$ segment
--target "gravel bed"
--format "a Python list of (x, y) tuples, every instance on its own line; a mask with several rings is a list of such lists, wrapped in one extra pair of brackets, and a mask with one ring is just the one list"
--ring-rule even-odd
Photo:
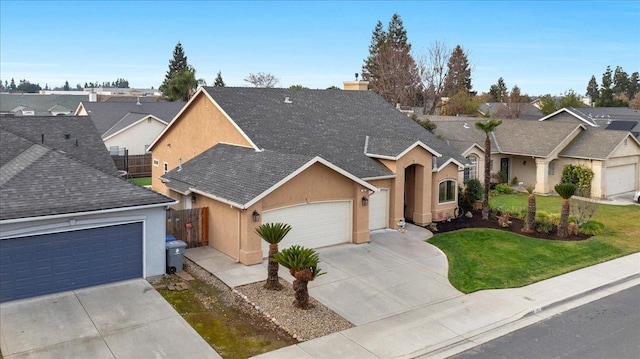
[[(305, 310), (294, 307), (294, 292), (290, 283), (280, 277), (283, 288), (278, 291), (268, 290), (263, 288), (265, 281), (250, 284), (236, 288), (232, 290), (220, 280), (188, 259), (184, 258), (185, 269), (195, 277), (220, 290), (222, 295), (215, 300), (234, 306), (248, 315), (248, 319), (256, 324), (265, 327), (271, 327), (282, 330), (299, 342), (319, 337), (350, 328), (354, 325), (310, 296), (311, 309)], [(258, 319), (263, 323), (255, 323)]]
[(235, 291), (265, 317), (275, 323), (299, 341), (303, 341), (319, 337), (350, 328), (354, 325), (334, 312), (323, 304), (310, 297), (311, 308), (306, 310), (296, 308), (293, 303), (295, 299), (294, 292), (291, 284), (281, 278), (280, 282), (284, 288), (278, 291), (263, 289), (265, 281), (258, 282), (235, 288)]

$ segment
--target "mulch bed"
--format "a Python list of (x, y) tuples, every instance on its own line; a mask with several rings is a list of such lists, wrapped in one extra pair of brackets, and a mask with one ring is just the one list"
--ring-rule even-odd
[(537, 232), (529, 233), (522, 232), (522, 228), (524, 227), (524, 221), (520, 219), (512, 217), (509, 220), (513, 223), (508, 227), (504, 228), (499, 225), (497, 219), (482, 220), (482, 214), (480, 209), (475, 211), (472, 211), (473, 217), (471, 218), (464, 217), (448, 221), (436, 222), (437, 231), (433, 231), (435, 234), (448, 232), (466, 228), (488, 228), (502, 230), (511, 232), (529, 237), (549, 240), (568, 241), (579, 241), (588, 239), (590, 236), (581, 233), (564, 238), (559, 238), (557, 235), (557, 229), (555, 225), (552, 231), (548, 233)]

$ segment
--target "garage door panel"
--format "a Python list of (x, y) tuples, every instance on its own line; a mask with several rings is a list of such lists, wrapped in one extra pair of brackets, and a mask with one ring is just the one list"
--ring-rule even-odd
[(388, 203), (389, 190), (383, 189), (378, 192), (372, 194), (369, 198), (369, 229), (374, 230), (386, 228), (388, 227)]
[(608, 196), (628, 192), (635, 190), (636, 182), (636, 168), (635, 164), (629, 164), (629, 165), (610, 167), (606, 168), (605, 182), (606, 184), (606, 195)]
[(0, 302), (36, 296), (122, 280), (142, 277), (142, 223), (128, 224), (75, 231), (0, 240), (0, 267), (2, 271), (0, 278)]
[[(266, 211), (263, 214), (263, 223), (273, 223), (280, 222), (288, 224), (293, 228), (280, 244), (279, 248), (284, 249), (296, 244), (309, 248), (317, 248), (342, 243), (351, 242), (351, 201), (338, 201), (336, 202), (328, 202), (314, 203)], [(263, 241), (262, 246), (264, 258), (268, 255), (268, 245)]]

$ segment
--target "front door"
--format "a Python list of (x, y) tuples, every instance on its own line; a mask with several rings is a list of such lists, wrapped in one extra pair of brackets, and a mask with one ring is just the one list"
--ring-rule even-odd
[(509, 183), (510, 176), (509, 167), (510, 159), (508, 158), (501, 158), (500, 173), (500, 177), (502, 182), (507, 183)]

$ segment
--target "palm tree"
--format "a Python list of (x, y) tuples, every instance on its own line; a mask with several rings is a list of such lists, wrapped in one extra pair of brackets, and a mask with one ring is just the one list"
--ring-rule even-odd
[(310, 309), (308, 289), (308, 282), (313, 280), (319, 276), (325, 274), (318, 266), (319, 260), (318, 253), (313, 250), (297, 245), (291, 247), (283, 250), (275, 255), (273, 259), (278, 263), (289, 269), (290, 274), (294, 277), (293, 288), (295, 292), (296, 306), (302, 309)]
[(554, 187), (555, 190), (562, 199), (562, 208), (559, 222), (557, 232), (558, 237), (564, 238), (568, 236), (568, 221), (570, 210), (570, 203), (569, 199), (575, 194), (576, 190), (576, 186), (571, 183), (560, 183)]
[(268, 268), (268, 273), (267, 280), (263, 288), (274, 290), (280, 290), (282, 286), (279, 281), (278, 271), (279, 269), (279, 264), (272, 259), (278, 252), (278, 245), (286, 235), (290, 232), (291, 228), (288, 224), (280, 223), (265, 223), (258, 227), (255, 231), (262, 239), (269, 243)]
[(528, 200), (527, 213), (525, 225), (522, 230), (522, 231), (526, 233), (530, 233), (534, 232), (535, 226), (536, 204), (536, 199), (533, 193), (534, 189), (531, 187), (527, 187), (526, 189), (529, 194)]
[(490, 134), (494, 131), (496, 127), (503, 123), (501, 120), (490, 120), (485, 122), (476, 122), (475, 124), (476, 128), (484, 132), (486, 136), (485, 137), (484, 155), (485, 159), (484, 174), (484, 199), (483, 203), (482, 216), (483, 220), (489, 220), (489, 202), (490, 180), (490, 165), (491, 147), (491, 143)]

